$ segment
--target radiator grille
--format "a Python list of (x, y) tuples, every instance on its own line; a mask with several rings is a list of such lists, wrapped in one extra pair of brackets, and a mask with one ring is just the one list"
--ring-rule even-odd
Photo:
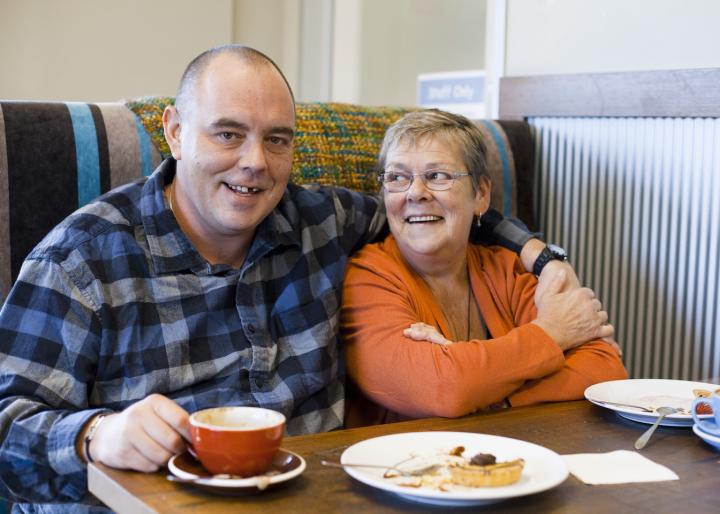
[(561, 244), (568, 250), (581, 281), (594, 289), (606, 307), (624, 352), (623, 358), (632, 378), (671, 378), (696, 380), (720, 376), (720, 248), (720, 119), (690, 118), (530, 118), (536, 137), (536, 218), (547, 240)]

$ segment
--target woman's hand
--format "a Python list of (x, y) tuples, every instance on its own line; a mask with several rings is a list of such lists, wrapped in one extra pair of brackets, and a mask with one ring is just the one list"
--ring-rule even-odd
[(447, 339), (439, 333), (435, 327), (421, 322), (417, 323), (414, 323), (408, 328), (403, 331), (403, 335), (411, 339), (418, 341), (425, 341), (446, 346), (454, 343)]
[(610, 338), (614, 333), (614, 328), (608, 322), (608, 315), (602, 308), (600, 301), (596, 299), (593, 291), (587, 288), (567, 287), (565, 270), (561, 270), (544, 283), (542, 290), (537, 292), (535, 298), (538, 311), (537, 319), (533, 321), (548, 333), (563, 351), (573, 348), (593, 339)]

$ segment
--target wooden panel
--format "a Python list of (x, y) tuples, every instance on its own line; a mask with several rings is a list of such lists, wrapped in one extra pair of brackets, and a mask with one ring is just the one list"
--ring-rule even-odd
[(520, 77), (506, 77), (501, 79), (499, 115), (501, 119), (522, 119), (535, 116), (599, 116), (688, 117), (720, 117), (720, 68), (686, 70), (652, 71)]

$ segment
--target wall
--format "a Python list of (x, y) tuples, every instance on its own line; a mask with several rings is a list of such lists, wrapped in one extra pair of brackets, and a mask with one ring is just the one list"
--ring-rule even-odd
[(296, 94), (298, 89), (300, 52), (298, 43), (299, 39), (299, 19), (303, 2), (298, 0), (234, 0), (233, 27), (232, 41), (250, 46), (259, 49), (275, 61), (282, 70)]
[(0, 98), (12, 99), (108, 101), (144, 95), (174, 95), (181, 73), (189, 60), (205, 48), (231, 41), (233, 4), (231, 0), (214, 0), (200, 4), (193, 0), (90, 0), (0, 0)]
[(486, 0), (362, 0), (361, 5), (361, 21), (360, 36), (362, 41), (359, 71), (358, 102), (371, 105), (414, 105), (416, 98), (416, 77), (418, 73), (475, 69), (483, 69), (485, 61), (485, 24)]
[(300, 101), (330, 100), (378, 105), (414, 105), (416, 98), (415, 85), (417, 73), (483, 68), (484, 60), (486, 0), (215, 0), (204, 2), (193, 0), (0, 0), (0, 99), (110, 101), (144, 95), (174, 95), (181, 72), (189, 60), (207, 47), (236, 42), (256, 47), (272, 57), (283, 70)]
[(720, 31), (717, 26), (720, 19), (720, 3), (715, 0), (596, 0), (508, 0), (505, 73), (510, 76), (567, 73), (720, 67)]

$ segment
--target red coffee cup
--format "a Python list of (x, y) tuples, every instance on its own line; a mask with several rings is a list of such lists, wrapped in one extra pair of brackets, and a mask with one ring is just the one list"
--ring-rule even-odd
[(247, 477), (264, 473), (269, 467), (275, 454), (280, 446), (284, 432), (286, 419), (284, 415), (273, 410), (257, 407), (221, 407), (197, 411), (189, 417), (191, 441), (190, 451), (208, 471), (214, 474), (226, 474)]

